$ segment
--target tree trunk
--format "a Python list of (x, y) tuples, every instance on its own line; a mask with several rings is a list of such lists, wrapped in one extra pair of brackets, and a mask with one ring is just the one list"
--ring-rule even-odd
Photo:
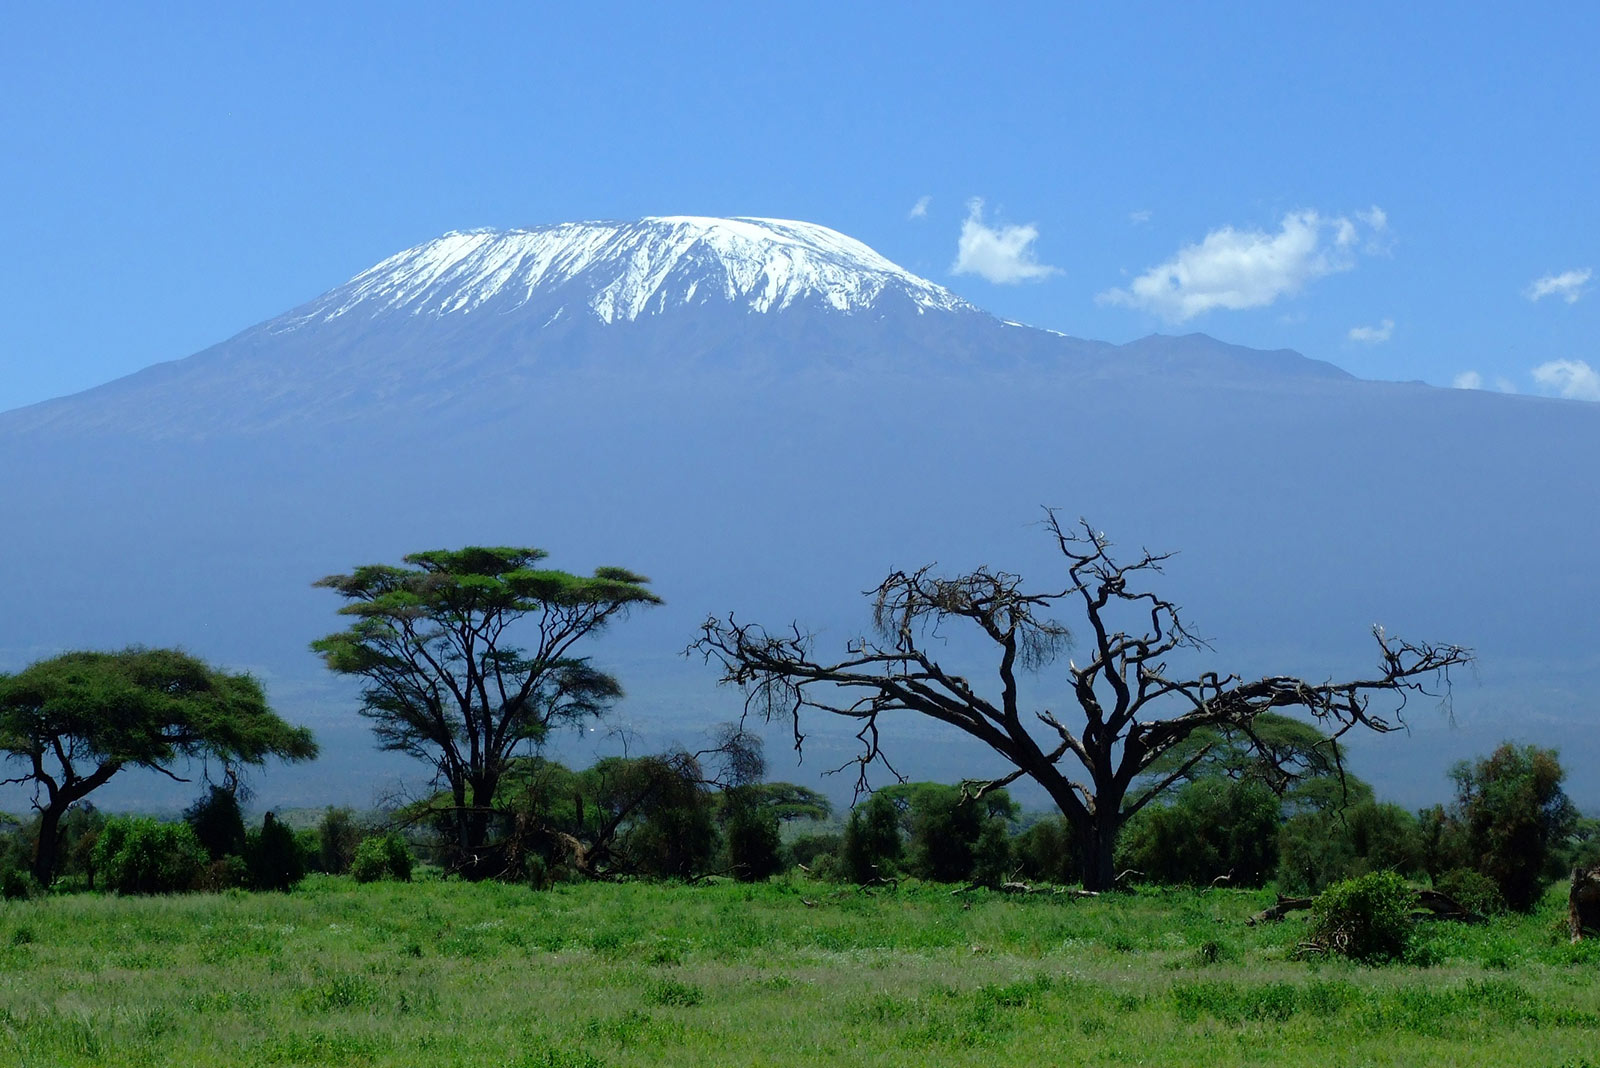
[(1093, 892), (1114, 889), (1116, 876), (1114, 851), (1119, 828), (1116, 818), (1107, 819), (1094, 816), (1078, 834), (1078, 850), (1084, 888)]
[(48, 888), (53, 881), (58, 860), (60, 829), (60, 822), (66, 807), (52, 804), (41, 810), (39, 832), (32, 872), (41, 886)]

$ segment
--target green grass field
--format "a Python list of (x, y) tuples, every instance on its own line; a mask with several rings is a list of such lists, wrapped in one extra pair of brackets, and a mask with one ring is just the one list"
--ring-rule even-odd
[(1408, 963), (1380, 968), (1294, 958), (1304, 919), (1251, 929), (1244, 922), (1271, 894), (1225, 891), (1146, 892), (1084, 900), (1061, 896), (1012, 897), (915, 885), (870, 896), (804, 880), (759, 886), (570, 885), (544, 892), (490, 883), (357, 884), (342, 878), (313, 877), (289, 895), (202, 895), (149, 899), (71, 895), (0, 905), (0, 1063), (22, 1065), (404, 1065), (408, 1066), (813, 1065), (1470, 1065), (1526, 1067), (1600, 1065), (1600, 944), (1568, 945), (1559, 886), (1539, 912), (1477, 927), (1425, 924)]

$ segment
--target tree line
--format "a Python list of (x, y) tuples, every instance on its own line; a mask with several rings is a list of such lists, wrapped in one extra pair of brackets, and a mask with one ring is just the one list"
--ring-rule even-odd
[[(746, 715), (789, 724), (798, 751), (814, 715), (852, 722), (863, 748), (854, 762), (861, 792), (874, 772), (892, 780), (852, 813), (833, 850), (805, 847), (851, 878), (903, 868), (933, 878), (998, 879), (1003, 867), (1107, 890), (1129, 869), (1163, 881), (1318, 882), (1345, 863), (1329, 855), (1330, 844), (1399, 869), (1423, 849), (1453, 870), (1481, 870), (1512, 903), (1525, 901), (1541, 879), (1504, 842), (1559, 840), (1576, 816), (1557, 805), (1511, 832), (1480, 815), (1512, 793), (1521, 804), (1550, 790), (1496, 785), (1513, 779), (1560, 785), (1553, 753), (1503, 748), (1489, 762), (1533, 770), (1513, 776), (1459, 771), (1457, 805), (1415, 818), (1377, 804), (1343, 768), (1339, 739), (1351, 729), (1394, 730), (1408, 697), (1448, 693), (1450, 669), (1472, 660), (1464, 646), (1405, 642), (1375, 627), (1378, 662), (1371, 674), (1341, 682), (1168, 668), (1175, 656), (1210, 659), (1173, 602), (1149, 588), (1171, 554), (1117, 555), (1105, 535), (1047, 512), (1046, 528), (1065, 565), (1058, 586), (1032, 589), (1020, 576), (987, 568), (956, 576), (894, 571), (872, 594), (872, 628), (831, 657), (798, 625), (777, 632), (729, 616), (709, 618), (690, 648), (745, 694)], [(405, 826), (429, 828), (445, 868), (471, 878), (569, 871), (590, 877), (645, 874), (698, 877), (722, 858), (735, 878), (778, 870), (778, 824), (822, 805), (820, 796), (791, 784), (765, 784), (759, 746), (736, 724), (707, 750), (613, 759), (576, 772), (542, 757), (551, 733), (602, 717), (623, 694), (619, 679), (590, 662), (585, 643), (634, 611), (662, 603), (642, 574), (612, 566), (581, 576), (545, 567), (546, 552), (523, 546), (423, 552), (319, 580), (341, 597), (348, 626), (311, 644), (330, 670), (362, 680), (360, 706), (380, 747), (407, 754), (431, 767), (433, 793), (395, 815)], [(258, 684), (173, 650), (67, 653), (0, 678), (0, 749), (34, 792), (33, 878), (47, 886), (57, 875), (66, 815), (123, 768), (140, 767), (171, 776), (197, 762), (211, 787), (235, 794), (243, 772), (272, 758), (295, 762), (316, 756), (312, 736), (272, 713)], [(1012, 767), (1004, 776), (948, 786), (902, 783), (888, 755), (897, 720), (922, 716), (953, 726)], [(1062, 676), (1077, 706), (1074, 718), (1025, 706), (1020, 677), (1054, 669), (1072, 651)], [(942, 664), (937, 654), (957, 629), (991, 651), (991, 677), (974, 681)], [(1007, 787), (1026, 777), (1046, 792), (1057, 814), (1017, 834)]]

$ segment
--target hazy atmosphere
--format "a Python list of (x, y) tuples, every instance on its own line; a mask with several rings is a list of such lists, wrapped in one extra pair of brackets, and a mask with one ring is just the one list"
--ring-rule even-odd
[(298, 4), (17, 7), (0, 30), (0, 502), (0, 1062), (53, 1067), (952, 1065), (1592, 1065), (1600, 1018), (1600, 567), (1600, 307), (1599, 6), (1479, 11), (1457, 5), (605, 5)]

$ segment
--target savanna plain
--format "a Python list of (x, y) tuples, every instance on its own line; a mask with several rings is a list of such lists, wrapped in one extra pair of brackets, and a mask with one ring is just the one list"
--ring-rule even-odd
[(0, 1061), (20, 1066), (429, 1065), (433, 1066), (788, 1065), (1402, 1065), (1587, 1066), (1600, 1064), (1600, 942), (1568, 942), (1565, 884), (1554, 885), (1531, 913), (1502, 915), (1480, 925), (1422, 921), (1402, 961), (1379, 967), (1303, 954), (1304, 914), (1253, 926), (1246, 921), (1273, 900), (1268, 890), (1139, 889), (1089, 898), (1043, 893), (1016, 895), (913, 882), (869, 892), (789, 875), (766, 884), (572, 883), (544, 889), (423, 877), (413, 883), (357, 883), (344, 876), (313, 875), (287, 893), (230, 892), (169, 897), (61, 896), (0, 904)]

